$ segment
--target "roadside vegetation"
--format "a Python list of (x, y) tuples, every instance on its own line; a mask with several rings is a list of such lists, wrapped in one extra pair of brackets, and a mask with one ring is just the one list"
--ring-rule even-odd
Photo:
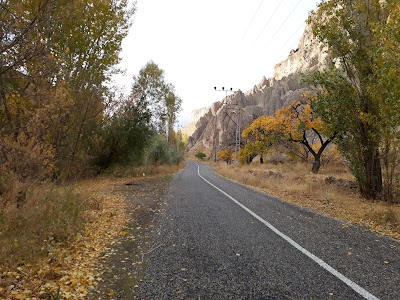
[[(230, 178), (265, 190), (284, 199), (308, 206), (346, 221), (363, 224), (373, 229), (399, 237), (400, 227), (400, 140), (400, 72), (399, 61), (400, 35), (400, 7), (396, 0), (380, 1), (325, 0), (318, 5), (318, 9), (311, 13), (308, 21), (315, 36), (321, 41), (321, 51), (327, 51), (333, 62), (325, 69), (303, 74), (303, 79), (311, 88), (301, 96), (298, 102), (279, 110), (272, 116), (261, 116), (243, 130), (240, 156), (229, 146), (220, 148), (216, 157), (226, 162), (226, 166), (216, 165), (218, 171)], [(241, 162), (241, 166), (231, 162)], [(259, 163), (254, 162), (255, 157)]]
[(95, 280), (90, 270), (96, 257), (118, 233), (125, 219), (123, 201), (103, 188), (106, 179), (93, 179), (100, 176), (127, 178), (140, 177), (177, 170), (183, 160), (184, 148), (181, 134), (173, 129), (182, 101), (176, 93), (173, 85), (165, 80), (163, 71), (155, 62), (149, 61), (133, 79), (133, 84), (129, 95), (119, 95), (117, 86), (112, 83), (112, 75), (117, 72), (122, 39), (127, 35), (135, 10), (135, 5), (126, 0), (107, 0), (94, 5), (89, 1), (30, 0), (24, 1), (1, 1), (0, 22), (2, 29), (0, 36), (0, 286), (0, 299), (42, 299), (81, 298)]
[(195, 156), (197, 158), (200, 160), (202, 160), (206, 158), (207, 157), (205, 153), (199, 151), (199, 152), (196, 153)]
[(393, 204), (381, 201), (372, 201), (366, 200), (360, 196), (355, 178), (346, 166), (338, 162), (331, 163), (323, 166), (318, 174), (313, 173), (308, 169), (309, 164), (296, 160), (280, 161), (267, 159), (263, 165), (256, 161), (249, 165), (227, 164), (223, 161), (210, 163), (219, 174), (237, 182), (259, 189), (286, 201), (312, 209), (322, 214), (334, 217), (344, 222), (342, 226), (346, 226), (347, 222), (364, 226), (374, 231), (400, 239), (400, 204)]
[(249, 165), (256, 156), (260, 156), (260, 163), (271, 152), (282, 152), (289, 158), (299, 158), (306, 162), (312, 157), (311, 171), (317, 174), (330, 152), (338, 150), (342, 159), (348, 166), (356, 181), (360, 195), (366, 200), (393, 203), (400, 203), (400, 143), (399, 139), (400, 117), (400, 77), (399, 56), (400, 38), (398, 34), (400, 27), (400, 8), (397, 1), (373, 1), (327, 0), (320, 3), (317, 10), (311, 13), (308, 21), (312, 28), (314, 34), (321, 42), (321, 51), (327, 51), (333, 62), (324, 69), (303, 74), (303, 79), (311, 88), (300, 97), (298, 102), (279, 110), (272, 116), (261, 116), (242, 131), (243, 142), (240, 153), (232, 153), (230, 146), (220, 149), (217, 156), (229, 164), (233, 159)]

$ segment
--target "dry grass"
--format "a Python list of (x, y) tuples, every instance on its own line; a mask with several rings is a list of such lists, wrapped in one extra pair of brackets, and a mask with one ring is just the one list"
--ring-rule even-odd
[(275, 165), (271, 164), (260, 165), (255, 163), (243, 166), (218, 163), (210, 163), (222, 175), (235, 181), (260, 189), (289, 202), (316, 210), (320, 213), (334, 217), (344, 221), (365, 226), (373, 230), (400, 239), (400, 205), (391, 205), (387, 203), (367, 201), (361, 198), (357, 191), (354, 178), (343, 165), (337, 164), (329, 165), (321, 170), (319, 174), (311, 173), (309, 164), (287, 162)]
[(169, 165), (152, 165), (140, 166), (136, 167), (132, 166), (127, 167), (125, 166), (117, 166), (107, 171), (104, 175), (109, 176), (121, 178), (124, 177), (140, 177), (144, 176), (165, 175), (172, 174), (183, 168), (185, 166), (185, 162), (181, 162), (180, 164), (176, 165), (177, 164)]
[[(84, 213), (89, 203), (85, 201), (75, 192), (69, 187), (59, 186), (51, 184), (39, 185), (30, 184), (17, 191), (15, 198), (9, 198), (9, 201), (3, 202), (3, 207), (0, 213), (0, 265), (20, 264), (31, 261), (39, 256), (47, 254), (50, 248), (57, 244), (64, 243), (74, 236), (84, 226)], [(15, 191), (10, 191), (12, 195)]]
[[(101, 209), (101, 204), (98, 199), (89, 195), (85, 190), (77, 187), (82, 185), (78, 182), (66, 185), (22, 183), (9, 176), (1, 175), (0, 180), (0, 265), (15, 265), (28, 262), (38, 257), (47, 255), (50, 249), (57, 245), (67, 242), (75, 236), (84, 226), (87, 221), (91, 211), (95, 211)], [(104, 181), (107, 177), (114, 178), (138, 177), (171, 174), (184, 167), (183, 163), (179, 165), (164, 166), (128, 167), (114, 169), (111, 174), (107, 174), (99, 179)]]
[[(95, 285), (97, 276), (94, 267), (98, 259), (111, 243), (120, 233), (128, 217), (125, 213), (125, 200), (112, 192), (117, 180), (104, 178), (82, 181), (71, 184), (67, 187), (56, 187), (48, 184), (48, 190), (37, 187), (33, 188), (26, 205), (32, 201), (32, 205), (24, 206), (25, 210), (18, 213), (20, 221), (8, 219), (4, 222), (9, 231), (0, 236), (1, 248), (3, 252), (3, 264), (0, 263), (0, 299), (84, 299), (87, 291)], [(58, 298), (57, 289), (61, 290)], [(19, 241), (17, 246), (14, 241)]]
[(89, 289), (93, 289), (99, 279), (94, 269), (95, 263), (107, 250), (110, 245), (119, 235), (124, 234), (123, 229), (128, 219), (126, 212), (124, 198), (114, 191), (127, 180), (131, 181), (143, 176), (173, 174), (185, 165), (181, 164), (172, 166), (156, 166), (136, 168), (128, 167), (120, 168), (113, 173), (90, 180), (79, 181), (66, 185), (27, 183), (22, 183), (11, 176), (0, 174), (0, 299), (56, 299), (58, 287), (61, 292), (60, 299), (83, 299)]

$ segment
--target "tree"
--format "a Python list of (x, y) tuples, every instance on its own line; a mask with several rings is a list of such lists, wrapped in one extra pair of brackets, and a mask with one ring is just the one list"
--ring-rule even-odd
[(167, 93), (165, 97), (165, 103), (167, 114), (167, 138), (168, 142), (173, 143), (177, 143), (174, 128), (174, 126), (176, 122), (178, 114), (181, 109), (182, 103), (182, 99), (176, 95), (173, 85), (169, 84)]
[(146, 154), (146, 162), (154, 165), (165, 164), (171, 165), (172, 164), (179, 164), (183, 159), (184, 155), (184, 151), (178, 149), (175, 145), (168, 143), (162, 135), (158, 134), (159, 135), (154, 135), (150, 141), (148, 146), (145, 150)]
[(369, 89), (371, 93), (381, 105), (381, 119), (384, 123), (382, 125), (382, 135), (381, 152), (384, 184), (383, 185), (383, 191), (384, 199), (393, 202), (400, 201), (398, 194), (400, 190), (398, 174), (398, 161), (400, 150), (400, 136), (399, 132), (400, 118), (400, 68), (399, 64), (400, 60), (400, 6), (397, 1), (387, 1), (386, 8), (389, 13), (386, 24), (385, 22), (377, 23), (376, 37), (373, 42), (376, 52), (372, 53), (375, 60), (373, 67), (373, 73), (376, 74), (376, 88), (372, 87)]
[(155, 63), (149, 62), (139, 71), (139, 75), (134, 77), (134, 81), (131, 94), (126, 98), (121, 99), (119, 107), (113, 110), (109, 116), (107, 122), (104, 127), (102, 138), (102, 146), (100, 150), (100, 154), (97, 160), (97, 164), (102, 170), (114, 164), (125, 164), (129, 163), (140, 165), (145, 163), (158, 164), (164, 164), (179, 163), (183, 158), (183, 148), (176, 144), (175, 132), (173, 128), (176, 118), (181, 106), (182, 100), (177, 96), (173, 85), (166, 82), (164, 78), (164, 71), (159, 68)]
[(222, 160), (226, 162), (228, 165), (232, 162), (233, 156), (234, 155), (231, 147), (227, 147), (227, 148), (219, 150), (217, 153), (217, 158)]
[[(336, 136), (336, 132), (332, 128), (332, 127), (322, 121), (322, 119), (318, 117), (313, 113), (310, 105), (302, 105), (299, 101), (287, 107), (281, 109), (276, 112), (275, 121), (272, 125), (275, 130), (281, 134), (281, 139), (285, 139), (290, 142), (301, 144), (311, 153), (314, 159), (312, 170), (313, 173), (318, 173), (321, 166), (321, 158), (324, 151)], [(313, 143), (313, 138), (315, 135), (318, 139), (318, 143)]]
[(62, 162), (59, 167), (72, 174), (82, 169), (82, 165), (92, 160), (91, 150), (95, 146), (100, 134), (98, 128), (102, 126), (103, 114), (107, 105), (111, 100), (110, 92), (106, 85), (112, 74), (112, 67), (118, 63), (122, 40), (127, 34), (130, 22), (130, 17), (133, 11), (128, 8), (127, 0), (107, 0), (94, 5), (86, 1), (74, 1), (66, 5), (60, 5), (56, 13), (69, 17), (61, 18), (54, 18), (47, 29), (57, 33), (52, 35), (51, 40), (54, 65), (57, 71), (53, 76), (52, 82), (64, 81), (68, 84), (74, 103), (73, 108), (68, 112), (70, 125), (66, 142), (59, 155)]
[(124, 100), (112, 115), (108, 117), (107, 121), (104, 126), (99, 144), (98, 155), (96, 159), (96, 164), (101, 170), (106, 169), (113, 165), (120, 164), (132, 164), (139, 165), (143, 164), (146, 148), (150, 143), (151, 139), (155, 134), (150, 125), (150, 116), (147, 110), (138, 106), (130, 100)]
[(320, 3), (317, 10), (310, 15), (309, 22), (312, 26), (314, 34), (329, 50), (335, 63), (327, 70), (306, 76), (306, 80), (315, 87), (314, 93), (310, 94), (313, 109), (324, 121), (332, 125), (338, 134), (337, 142), (342, 152), (350, 162), (351, 169), (357, 180), (362, 196), (368, 199), (374, 199), (380, 196), (383, 190), (382, 171), (382, 148), (385, 138), (389, 138), (394, 143), (397, 139), (396, 134), (399, 123), (399, 89), (399, 75), (395, 67), (397, 63), (399, 39), (398, 34), (399, 10), (398, 1), (390, 0), (386, 1), (372, 0), (325, 0)]
[[(292, 152), (297, 150), (287, 145), (287, 143), (301, 144), (313, 155), (314, 159), (312, 170), (313, 173), (317, 173), (321, 166), (321, 158), (323, 153), (331, 142), (335, 138), (336, 134), (331, 127), (313, 114), (310, 105), (302, 105), (299, 101), (293, 104), (277, 111), (274, 116), (262, 116), (257, 119), (242, 132), (242, 136), (248, 140), (243, 153), (245, 157), (254, 153), (259, 154), (260, 158), (271, 149), (279, 145), (283, 145)], [(314, 135), (318, 138), (318, 143), (314, 143)]]
[(164, 76), (164, 71), (158, 67), (159, 66), (150, 60), (139, 72), (139, 76), (134, 76), (134, 82), (131, 93), (131, 98), (137, 103), (141, 103), (140, 105), (147, 108), (148, 112), (151, 116), (151, 121), (155, 130), (166, 135), (171, 136), (173, 135), (173, 127), (176, 121), (177, 115), (181, 108), (182, 100), (176, 95), (174, 86), (166, 82)]
[[(10, 171), (25, 177), (18, 161), (12, 157), (12, 153), (25, 153), (27, 169), (53, 169), (53, 175), (58, 176), (61, 172), (72, 175), (90, 168), (94, 157), (94, 148), (98, 140), (105, 109), (105, 103), (111, 98), (107, 83), (112, 73), (112, 69), (119, 60), (122, 39), (126, 36), (133, 10), (128, 8), (127, 0), (105, 0), (95, 5), (89, 1), (37, 0), (11, 1), (5, 0), (0, 2), (0, 55), (0, 154), (8, 153), (0, 156), (0, 163)], [(46, 156), (45, 160), (35, 159), (28, 153), (38, 153), (37, 156)], [(32, 161), (36, 161), (33, 168)]]
[(274, 116), (261, 116), (254, 121), (246, 128), (242, 131), (242, 136), (246, 141), (244, 148), (241, 152), (241, 161), (248, 163), (252, 161), (255, 156), (260, 155), (260, 162), (264, 161), (263, 160), (263, 155), (267, 153), (276, 142), (278, 137), (276, 132), (273, 131), (272, 126), (274, 122)]

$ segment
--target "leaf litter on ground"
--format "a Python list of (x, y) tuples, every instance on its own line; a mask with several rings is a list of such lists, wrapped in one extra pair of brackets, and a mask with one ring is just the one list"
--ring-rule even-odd
[(52, 244), (47, 256), (11, 269), (10, 267), (0, 266), (0, 298), (5, 299), (29, 300), (42, 299), (83, 299), (89, 291), (94, 289), (101, 278), (100, 274), (96, 274), (95, 265), (100, 257), (109, 251), (112, 245), (120, 235), (125, 235), (123, 228), (129, 217), (126, 213), (126, 204), (122, 196), (112, 192), (116, 180), (104, 179), (80, 182), (76, 187), (77, 192), (81, 193), (86, 197), (91, 198), (98, 203), (98, 208), (87, 211), (87, 222), (83, 231), (78, 234), (70, 243), (62, 245)]

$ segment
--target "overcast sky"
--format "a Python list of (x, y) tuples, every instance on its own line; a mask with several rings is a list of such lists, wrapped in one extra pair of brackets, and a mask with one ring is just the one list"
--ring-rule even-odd
[(260, 82), (263, 76), (272, 77), (274, 65), (286, 58), (292, 48), (296, 48), (304, 29), (304, 22), (307, 18), (309, 11), (316, 8), (317, 0), (157, 0), (137, 0), (137, 10), (129, 34), (123, 43), (122, 61), (121, 67), (127, 70), (125, 76), (116, 78), (128, 91), (132, 83), (132, 76), (137, 75), (140, 69), (150, 60), (154, 61), (165, 73), (166, 80), (174, 85), (177, 93), (183, 100), (183, 108), (179, 118), (179, 124), (184, 125), (190, 121), (191, 110), (207, 106), (225, 97), (225, 92), (214, 92), (214, 86), (247, 91)]

